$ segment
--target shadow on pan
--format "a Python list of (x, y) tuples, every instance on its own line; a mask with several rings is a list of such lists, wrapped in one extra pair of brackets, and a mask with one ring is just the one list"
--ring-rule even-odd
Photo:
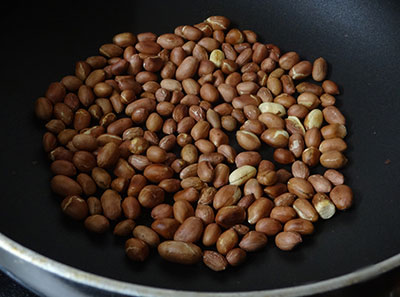
[[(1, 73), (2, 91), (1, 125), (3, 139), (0, 144), (1, 184), (0, 232), (21, 244), (59, 262), (99, 275), (136, 284), (180, 290), (229, 292), (276, 289), (315, 282), (339, 276), (382, 261), (400, 252), (400, 233), (398, 225), (400, 183), (398, 114), (400, 107), (398, 70), (400, 65), (397, 57), (400, 47), (397, 33), (400, 23), (400, 5), (395, 1), (368, 3), (361, 1), (285, 2), (263, 1), (204, 1), (195, 3), (186, 1), (134, 1), (108, 2), (99, 1), (59, 5), (28, 4), (22, 7), (10, 6), (1, 20), (5, 44), (1, 48), (3, 69)], [(48, 163), (41, 149), (41, 136), (44, 128), (33, 117), (32, 106), (35, 99), (43, 94), (49, 83), (73, 72), (75, 62), (97, 53), (100, 45), (110, 41), (114, 34), (125, 31), (137, 33), (148, 31), (157, 33), (172, 32), (177, 25), (199, 23), (208, 15), (227, 15), (240, 29), (251, 29), (258, 33), (263, 42), (276, 44), (284, 51), (296, 50), (301, 57), (310, 60), (323, 56), (330, 64), (330, 78), (338, 83), (344, 92), (338, 98), (340, 108), (348, 119), (349, 165), (344, 171), (348, 183), (355, 191), (355, 207), (345, 213), (340, 213), (327, 222), (318, 222), (315, 235), (305, 239), (301, 248), (289, 253), (281, 252), (271, 244), (261, 252), (249, 255), (246, 265), (220, 273), (214, 273), (202, 265), (187, 267), (164, 262), (156, 255), (143, 264), (131, 263), (123, 256), (123, 242), (107, 236), (101, 238), (90, 236), (77, 224), (65, 219), (59, 209), (59, 200), (50, 193)]]

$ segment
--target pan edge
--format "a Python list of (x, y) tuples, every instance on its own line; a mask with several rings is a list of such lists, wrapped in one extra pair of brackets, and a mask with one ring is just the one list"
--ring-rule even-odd
[[(268, 290), (263, 290), (244, 292), (196, 292), (166, 289), (134, 284), (116, 280), (100, 276), (63, 264), (39, 254), (23, 246), (0, 233), (0, 264), (7, 272), (12, 274), (17, 277), (20, 281), (38, 292), (51, 296), (52, 289), (56, 289), (57, 295), (60, 296), (60, 290), (65, 290), (61, 296), (84, 296), (88, 290), (96, 290), (99, 294), (117, 293), (123, 296), (151, 296), (170, 297), (174, 296), (183, 297), (210, 297), (212, 296), (221, 297), (234, 296), (232, 297), (291, 296), (301, 296), (320, 293), (329, 291), (365, 281), (397, 267), (400, 266), (400, 253), (394, 256), (375, 264), (341, 276), (317, 282), (291, 287)], [(32, 276), (41, 274), (40, 280), (45, 281), (37, 284)], [(56, 284), (58, 287), (52, 286), (43, 288), (46, 281), (50, 284)], [(78, 289), (74, 284), (80, 284)], [(62, 285), (60, 289), (60, 282)]]

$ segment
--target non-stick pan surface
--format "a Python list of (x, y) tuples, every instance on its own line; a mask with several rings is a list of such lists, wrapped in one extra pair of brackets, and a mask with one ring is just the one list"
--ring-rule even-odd
[[(77, 268), (103, 276), (132, 283), (164, 288), (198, 291), (245, 291), (281, 288), (324, 280), (345, 274), (382, 261), (400, 252), (399, 202), (400, 184), (400, 138), (399, 53), (400, 3), (396, 1), (140, 1), (53, 2), (51, 6), (38, 3), (16, 3), (11, 7), (4, 7), (1, 20), (2, 40), (1, 52), (0, 151), (1, 176), (0, 231), (17, 242), (50, 258)], [(272, 243), (262, 252), (250, 254), (245, 265), (218, 274), (201, 265), (187, 267), (167, 263), (154, 253), (144, 264), (132, 263), (124, 256), (122, 240), (117, 240), (110, 235), (98, 237), (87, 234), (80, 223), (75, 223), (64, 217), (59, 208), (59, 199), (49, 191), (49, 164), (41, 148), (42, 124), (35, 120), (33, 113), (33, 101), (43, 94), (49, 83), (74, 72), (74, 62), (98, 53), (99, 45), (109, 42), (114, 34), (124, 31), (140, 32), (151, 31), (157, 33), (172, 32), (177, 25), (195, 23), (215, 14), (227, 16), (242, 29), (254, 29), (265, 43), (276, 43), (283, 51), (296, 50), (303, 58), (311, 60), (323, 55), (330, 64), (330, 78), (341, 86), (342, 94), (338, 98), (338, 105), (347, 118), (349, 148), (346, 154), (350, 161), (344, 172), (347, 182), (355, 192), (355, 205), (351, 210), (339, 213), (329, 220), (317, 222), (314, 236), (304, 238), (304, 243), (293, 252), (281, 252)]]

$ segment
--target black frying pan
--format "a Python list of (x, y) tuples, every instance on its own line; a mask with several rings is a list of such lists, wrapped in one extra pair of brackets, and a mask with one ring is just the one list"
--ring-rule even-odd
[[(399, 94), (400, 6), (396, 1), (352, 1), (133, 1), (62, 2), (49, 5), (25, 3), (4, 8), (2, 18), (1, 120), (0, 162), (1, 166), (0, 231), (20, 244), (49, 258), (94, 274), (130, 283), (161, 288), (206, 292), (240, 292), (284, 288), (322, 281), (344, 275), (381, 262), (400, 253), (400, 234), (398, 220), (400, 212), (399, 196), (400, 191), (399, 126), (400, 98)], [(344, 172), (347, 182), (355, 192), (355, 206), (350, 210), (336, 215), (330, 220), (317, 222), (315, 235), (306, 238), (300, 248), (290, 253), (279, 251), (272, 243), (262, 252), (249, 255), (247, 264), (221, 273), (214, 273), (202, 265), (188, 267), (167, 263), (154, 254), (143, 264), (133, 263), (127, 260), (123, 251), (123, 242), (110, 235), (99, 237), (88, 235), (79, 223), (72, 222), (63, 216), (59, 207), (59, 201), (49, 190), (50, 167), (41, 147), (42, 125), (33, 116), (33, 101), (43, 94), (49, 83), (73, 72), (75, 62), (97, 53), (100, 45), (110, 41), (114, 34), (125, 31), (137, 32), (150, 31), (157, 33), (172, 32), (177, 25), (198, 23), (210, 15), (227, 15), (240, 29), (252, 29), (259, 34), (263, 42), (276, 44), (284, 51), (294, 50), (310, 61), (322, 55), (330, 64), (330, 78), (341, 86), (342, 95), (338, 97), (338, 105), (347, 118), (349, 149), (346, 154), (350, 161)], [(390, 266), (400, 265), (399, 260)]]

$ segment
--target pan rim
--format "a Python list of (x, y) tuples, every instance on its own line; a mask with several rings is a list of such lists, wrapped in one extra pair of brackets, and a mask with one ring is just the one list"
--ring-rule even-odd
[[(229, 296), (238, 297), (255, 297), (268, 296), (272, 297), (285, 296), (301, 296), (326, 292), (333, 290), (342, 288), (365, 281), (400, 266), (400, 253), (377, 263), (340, 276), (316, 282), (290, 287), (274, 289), (237, 292), (198, 292), (182, 290), (177, 290), (160, 288), (130, 283), (101, 276), (64, 264), (49, 258), (25, 247), (4, 235), (0, 232), (0, 255), (2, 251), (9, 256), (26, 262), (45, 272), (52, 274), (62, 279), (85, 286), (109, 292), (121, 294), (129, 296), (151, 296), (170, 297), (174, 296), (183, 297), (225, 297)], [(18, 278), (18, 274), (14, 275)]]

